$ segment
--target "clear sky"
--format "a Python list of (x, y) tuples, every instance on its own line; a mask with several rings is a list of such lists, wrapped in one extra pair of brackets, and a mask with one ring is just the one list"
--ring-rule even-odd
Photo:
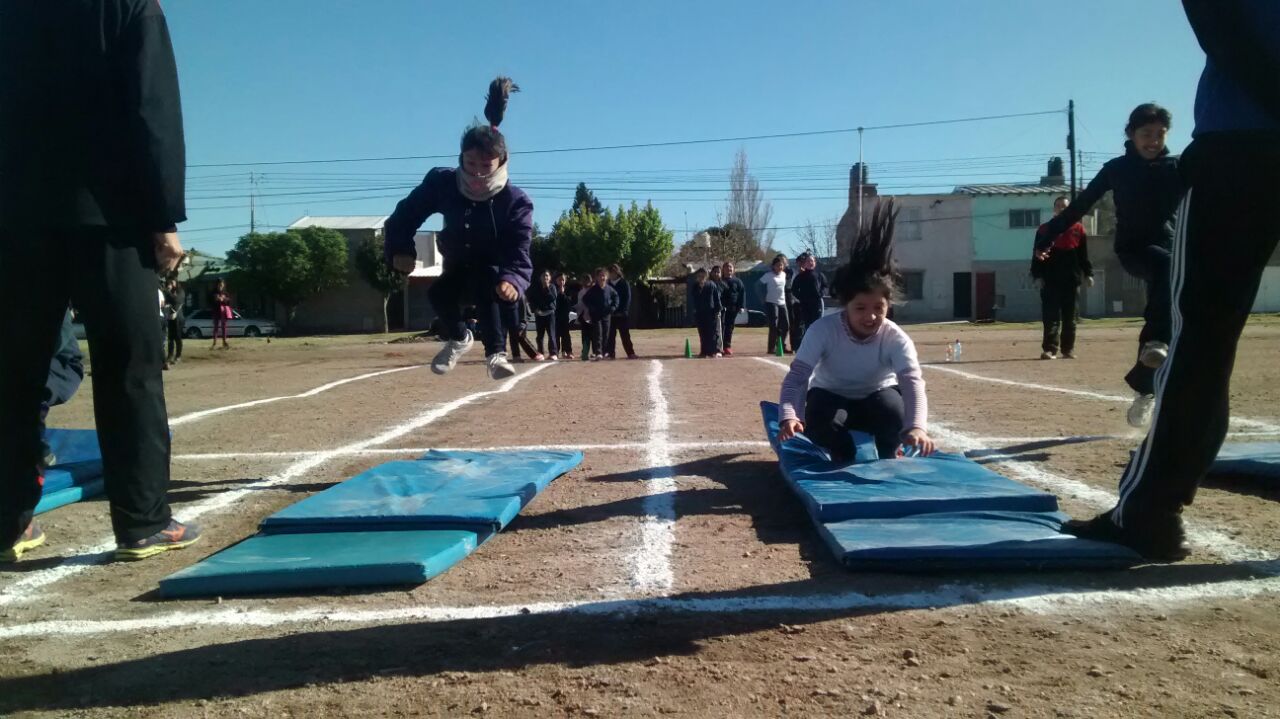
[[(1124, 122), (1133, 105), (1154, 99), (1175, 116), (1170, 145), (1178, 153), (1190, 138), (1194, 92), (1204, 57), (1174, 0), (929, 0), (857, 1), (681, 0), (446, 3), (416, 0), (165, 0), (182, 84), (189, 165), (187, 246), (222, 254), (248, 229), (250, 172), (256, 175), (260, 225), (283, 226), (304, 215), (389, 214), (397, 201), (432, 166), (454, 164), (452, 159), (219, 167), (197, 165), (456, 154), (461, 131), (481, 113), (487, 82), (498, 73), (512, 75), (524, 90), (512, 99), (503, 130), (515, 151), (774, 134), (1062, 109), (1075, 98), (1085, 177), (1122, 148)], [(519, 155), (512, 157), (512, 181), (529, 189), (544, 232), (569, 205), (574, 184), (585, 180), (607, 204), (653, 199), (680, 244), (688, 233), (714, 222), (727, 194), (727, 169), (741, 146), (774, 206), (774, 227), (834, 221), (846, 206), (848, 166), (858, 158), (856, 133), (669, 147)], [(946, 192), (959, 183), (1036, 181), (1050, 155), (1065, 153), (1066, 113), (985, 122), (866, 132), (864, 155), (883, 192)], [(780, 229), (775, 244), (789, 250), (795, 230)]]

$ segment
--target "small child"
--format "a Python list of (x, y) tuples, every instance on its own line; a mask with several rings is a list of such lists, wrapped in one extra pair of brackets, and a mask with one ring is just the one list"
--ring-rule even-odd
[(856, 451), (850, 429), (873, 434), (881, 458), (895, 458), (900, 444), (915, 447), (924, 455), (933, 453), (935, 444), (926, 431), (927, 405), (925, 387), (913, 342), (897, 324), (886, 318), (889, 306), (899, 293), (892, 255), (893, 228), (898, 213), (892, 199), (880, 201), (855, 243), (850, 261), (838, 271), (833, 285), (845, 309), (820, 318), (809, 328), (782, 384), (780, 396), (780, 442), (802, 432), (816, 444), (825, 448), (836, 462), (852, 461)]
[(602, 267), (595, 270), (595, 283), (584, 294), (582, 300), (591, 319), (591, 339), (592, 361), (604, 358), (606, 351), (606, 343), (609, 337), (610, 327), (610, 318), (619, 305), (619, 298), (617, 292), (610, 284), (607, 270)]
[(759, 281), (767, 322), (769, 326), (766, 353), (773, 353), (779, 341), (785, 344), (789, 329), (788, 305), (789, 289), (789, 279), (786, 273), (787, 262), (784, 255), (777, 254), (771, 262), (771, 270), (763, 274)]
[(549, 358), (554, 361), (558, 359), (558, 338), (556, 330), (557, 311), (560, 301), (559, 290), (552, 282), (552, 277), (549, 271), (544, 270), (539, 277), (539, 283), (531, 288), (527, 294), (528, 303), (535, 316), (537, 352), (543, 354), (545, 337)]
[(576, 294), (571, 295), (567, 289), (567, 279), (564, 273), (558, 271), (554, 276), (553, 280), (557, 293), (557, 300), (554, 322), (556, 342), (561, 357), (570, 360), (574, 358), (573, 350), (572, 335), (570, 327), (570, 313), (577, 300)]
[(746, 294), (744, 284), (741, 279), (736, 277), (734, 265), (730, 262), (725, 262), (721, 268), (721, 279), (723, 312), (722, 321), (723, 355), (732, 357), (732, 339), (736, 320), (746, 301)]
[(579, 317), (581, 347), (580, 357), (583, 362), (591, 359), (592, 351), (592, 340), (593, 328), (592, 317), (585, 303), (586, 293), (595, 285), (590, 274), (584, 274), (580, 276), (575, 307)]
[(700, 341), (700, 358), (714, 358), (721, 355), (716, 346), (716, 326), (721, 308), (721, 291), (718, 285), (708, 281), (708, 271), (704, 268), (699, 268), (695, 273), (694, 296), (694, 309)]
[[(810, 252), (804, 252), (795, 260), (798, 270), (792, 281), (792, 289), (798, 310), (796, 320), (793, 324), (794, 335), (802, 340), (806, 329), (823, 316), (825, 308), (824, 299), (828, 290), (826, 280), (822, 273), (818, 271), (816, 258)], [(798, 344), (794, 342), (793, 349)]]
[(433, 373), (448, 373), (473, 344), (472, 333), (467, 330), (459, 306), (465, 302), (475, 303), (479, 330), (485, 348), (487, 372), (492, 379), (504, 379), (516, 374), (506, 355), (504, 340), (519, 322), (517, 301), (530, 284), (532, 269), (530, 252), (533, 230), (533, 205), (528, 195), (508, 182), (509, 162), (505, 139), (498, 129), (506, 110), (508, 95), (519, 88), (508, 78), (500, 77), (491, 82), (484, 112), (489, 124), (472, 126), (463, 133), (458, 168), (433, 168), (418, 187), (400, 202), (385, 224), (384, 250), (388, 263), (404, 275), (416, 268), (415, 232), (434, 213), (445, 217), (436, 241), (443, 260), (443, 271), (427, 292), (437, 314), (443, 321), (448, 341), (431, 363)]
[(708, 271), (708, 283), (714, 286), (719, 293), (720, 308), (717, 312), (715, 325), (713, 329), (714, 333), (714, 340), (717, 356), (724, 357), (724, 348), (723, 319), (725, 311), (725, 285), (721, 276), (722, 269), (720, 265), (712, 265)]

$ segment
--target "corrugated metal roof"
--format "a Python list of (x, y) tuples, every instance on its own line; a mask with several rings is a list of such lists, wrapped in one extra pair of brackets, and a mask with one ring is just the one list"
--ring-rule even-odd
[(1071, 190), (1070, 185), (1064, 184), (1045, 185), (1037, 183), (1030, 183), (1026, 184), (982, 184), (958, 186), (954, 189), (954, 194), (984, 195), (1020, 195), (1043, 194), (1069, 194)]
[(304, 216), (290, 225), (288, 229), (299, 229), (309, 227), (320, 227), (338, 230), (345, 230), (368, 229), (377, 230), (382, 229), (389, 216)]

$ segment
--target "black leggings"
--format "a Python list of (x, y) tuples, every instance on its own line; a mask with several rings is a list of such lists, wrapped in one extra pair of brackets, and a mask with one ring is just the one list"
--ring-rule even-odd
[[(905, 421), (905, 407), (899, 386), (894, 386), (878, 391), (862, 399), (852, 400), (822, 388), (811, 388), (806, 397), (804, 433), (810, 440), (828, 450), (836, 462), (851, 461), (857, 452), (849, 430), (857, 430), (873, 435), (880, 458), (893, 458), (900, 444)], [(841, 409), (846, 415), (842, 423), (836, 416)]]

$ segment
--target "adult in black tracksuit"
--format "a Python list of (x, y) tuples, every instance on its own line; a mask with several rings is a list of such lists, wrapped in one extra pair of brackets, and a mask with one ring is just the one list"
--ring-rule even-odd
[(528, 305), (535, 315), (536, 339), (538, 353), (544, 353), (544, 336), (546, 339), (546, 348), (552, 358), (558, 358), (558, 344), (556, 328), (556, 314), (560, 299), (558, 289), (552, 282), (551, 274), (544, 270), (539, 277), (539, 282), (531, 287), (527, 294)]
[(13, 560), (45, 539), (31, 517), (41, 494), (38, 467), (42, 459), (41, 411), (50, 365), (70, 299), (80, 309), (93, 358), (95, 415), (111, 517), (120, 559), (137, 559), (191, 543), (199, 535), (195, 528), (173, 522), (168, 501), (170, 445), (162, 378), (161, 328), (157, 318), (157, 271), (171, 272), (182, 255), (175, 224), (184, 221), (185, 152), (176, 65), (165, 17), (155, 0), (82, 0), (78, 2), (4, 2), (0, 4), (0, 303), (0, 334), (7, 348), (0, 355), (0, 560)]
[[(1045, 252), (1033, 252), (1030, 271), (1041, 293), (1043, 330), (1041, 359), (1056, 359), (1059, 355), (1070, 360), (1075, 358), (1074, 350), (1078, 309), (1078, 291), (1081, 284), (1087, 282), (1092, 285), (1092, 268), (1088, 257), (1087, 234), (1080, 223), (1075, 223), (1054, 239)], [(1054, 208), (1055, 216), (1061, 214), (1070, 204), (1069, 198), (1062, 196), (1055, 199)]]
[[(1106, 162), (1091, 182), (1064, 211), (1043, 225), (1037, 233), (1036, 252), (1042, 251), (1056, 238), (1081, 219), (1106, 192), (1112, 191), (1116, 212), (1115, 252), (1127, 273), (1144, 280), (1147, 290), (1145, 323), (1139, 337), (1138, 361), (1124, 378), (1137, 395), (1134, 410), (1145, 410), (1154, 394), (1154, 370), (1163, 362), (1172, 333), (1169, 284), (1174, 215), (1184, 190), (1177, 168), (1177, 158), (1170, 155), (1163, 142), (1172, 118), (1168, 111), (1154, 104), (1143, 104), (1131, 113), (1126, 129), (1125, 154)], [(1138, 411), (1130, 416), (1130, 424), (1142, 424)]]
[(723, 305), (722, 320), (722, 330), (723, 352), (726, 356), (732, 356), (732, 340), (736, 317), (745, 304), (746, 296), (745, 286), (741, 279), (735, 276), (735, 269), (732, 263), (726, 261), (721, 268), (721, 297)]
[(610, 283), (618, 295), (619, 303), (611, 318), (611, 327), (608, 340), (607, 353), (610, 359), (614, 359), (617, 339), (621, 335), (622, 344), (628, 358), (634, 360), (637, 356), (634, 349), (630, 332), (630, 309), (632, 298), (632, 289), (625, 277), (620, 266), (616, 262), (608, 268)]
[(793, 334), (799, 338), (793, 341), (793, 348), (797, 350), (807, 328), (822, 317), (825, 307), (824, 299), (828, 290), (826, 279), (818, 269), (816, 259), (806, 251), (797, 258), (798, 271), (792, 281), (792, 293), (796, 300), (798, 311), (798, 328), (793, 325)]
[(1193, 501), (1198, 485), (1220, 450), (1228, 429), (1230, 381), (1239, 338), (1252, 307), (1265, 265), (1280, 241), (1280, 227), (1274, 217), (1276, 199), (1280, 196), (1280, 57), (1280, 4), (1269, 0), (1184, 0), (1184, 8), (1207, 59), (1196, 97), (1194, 140), (1182, 155), (1181, 168), (1189, 189), (1181, 205), (1174, 247), (1173, 306), (1175, 330), (1168, 358), (1156, 375), (1157, 403), (1150, 430), (1123, 475), (1117, 507), (1088, 522), (1069, 522), (1066, 529), (1081, 536), (1121, 541), (1153, 560), (1175, 560), (1186, 556), (1181, 511)]
[(553, 279), (557, 294), (557, 299), (554, 324), (557, 344), (561, 357), (567, 359), (573, 359), (573, 351), (572, 334), (570, 328), (570, 313), (577, 300), (576, 293), (570, 293), (567, 288), (567, 278), (563, 273), (557, 272)]
[(595, 360), (604, 357), (610, 330), (610, 320), (619, 303), (618, 294), (608, 282), (608, 274), (604, 268), (598, 268), (595, 273), (595, 283), (586, 290), (582, 300), (591, 319), (591, 349)]
[(717, 353), (715, 341), (716, 324), (721, 310), (721, 289), (707, 279), (707, 271), (700, 267), (695, 273), (694, 296), (694, 309), (700, 340), (700, 357), (707, 358), (715, 357)]

